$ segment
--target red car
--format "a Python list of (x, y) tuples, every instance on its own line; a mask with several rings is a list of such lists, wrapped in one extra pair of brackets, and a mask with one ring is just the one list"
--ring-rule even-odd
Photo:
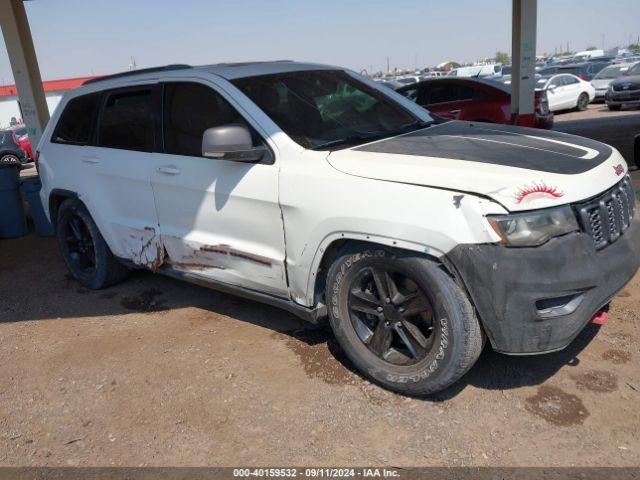
[(553, 114), (549, 110), (545, 91), (535, 91), (535, 112), (533, 117), (524, 117), (514, 121), (511, 114), (511, 100), (510, 86), (496, 81), (471, 78), (458, 78), (442, 78), (424, 81), (399, 88), (398, 92), (422, 106), (438, 116), (448, 119), (485, 122), (503, 124), (510, 124), (547, 129), (551, 129), (553, 125)]
[(14, 125), (5, 130), (12, 133), (14, 143), (24, 150), (28, 156), (28, 161), (33, 161), (33, 155), (31, 145), (29, 140), (26, 126), (22, 124)]

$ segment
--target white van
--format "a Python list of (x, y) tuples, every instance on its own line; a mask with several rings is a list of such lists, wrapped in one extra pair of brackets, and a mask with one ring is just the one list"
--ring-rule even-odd
[(594, 58), (606, 56), (604, 50), (600, 49), (595, 49), (593, 50), (587, 50), (578, 52), (574, 54), (573, 59), (576, 62), (582, 62)]
[(634, 275), (640, 262), (640, 222), (635, 216), (635, 198), (624, 160), (614, 148), (592, 140), (555, 132), (490, 124), (438, 120), (408, 99), (353, 72), (338, 67), (290, 62), (265, 62), (192, 67), (172, 66), (103, 77), (66, 93), (38, 144), (38, 168), (42, 183), (41, 198), (57, 232), (61, 253), (73, 276), (88, 288), (101, 289), (125, 279), (130, 268), (143, 268), (282, 307), (313, 323), (327, 318), (341, 346), (361, 373), (387, 388), (407, 394), (428, 394), (444, 389), (465, 374), (478, 358), (486, 338), (496, 351), (512, 354), (539, 354), (564, 348)]
[(463, 67), (456, 68), (450, 71), (446, 76), (471, 77), (476, 77), (481, 78), (488, 77), (496, 75), (500, 75), (502, 71), (502, 64), (491, 64), (489, 65), (483, 65)]

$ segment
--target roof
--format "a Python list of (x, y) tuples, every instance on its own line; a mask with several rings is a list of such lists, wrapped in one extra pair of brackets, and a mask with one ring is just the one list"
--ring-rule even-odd
[(340, 67), (311, 63), (299, 62), (284, 60), (282, 61), (250, 62), (240, 63), (225, 63), (195, 67), (201, 70), (205, 70), (229, 80), (246, 77), (298, 71), (325, 69), (339, 69)]
[(195, 71), (210, 73), (230, 80), (247, 77), (274, 74), (295, 71), (305, 71), (323, 69), (339, 69), (339, 67), (317, 64), (284, 60), (280, 61), (251, 62), (237, 63), (224, 63), (192, 67), (191, 65), (178, 64), (155, 67), (138, 70), (121, 72), (111, 75), (88, 80), (84, 84), (92, 84), (122, 79), (133, 80), (152, 78), (162, 75), (180, 74)]
[[(58, 92), (63, 92), (78, 87), (88, 80), (96, 78), (94, 75), (89, 77), (82, 77), (44, 81), (43, 86), (45, 93)], [(5, 97), (18, 95), (16, 85), (0, 85), (0, 98)]]

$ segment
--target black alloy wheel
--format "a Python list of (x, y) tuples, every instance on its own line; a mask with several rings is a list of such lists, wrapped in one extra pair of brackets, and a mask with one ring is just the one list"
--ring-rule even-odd
[(84, 274), (91, 274), (95, 271), (97, 262), (95, 244), (89, 228), (80, 215), (76, 214), (68, 217), (64, 227), (64, 237), (65, 237), (70, 260), (78, 270)]
[(420, 289), (416, 282), (404, 273), (382, 265), (364, 267), (353, 281), (349, 294), (348, 303), (351, 322), (359, 338), (378, 358), (395, 365), (413, 365), (423, 360), (438, 342), (439, 334), (439, 323), (434, 320), (434, 311), (432, 303), (426, 293)]

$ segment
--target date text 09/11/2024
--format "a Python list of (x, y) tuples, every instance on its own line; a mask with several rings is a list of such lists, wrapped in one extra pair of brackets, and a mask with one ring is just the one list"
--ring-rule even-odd
[(293, 468), (242, 468), (233, 470), (233, 478), (272, 478), (276, 477), (285, 478), (359, 478), (396, 478), (400, 477), (400, 473), (397, 469), (379, 468), (307, 468), (303, 469)]

